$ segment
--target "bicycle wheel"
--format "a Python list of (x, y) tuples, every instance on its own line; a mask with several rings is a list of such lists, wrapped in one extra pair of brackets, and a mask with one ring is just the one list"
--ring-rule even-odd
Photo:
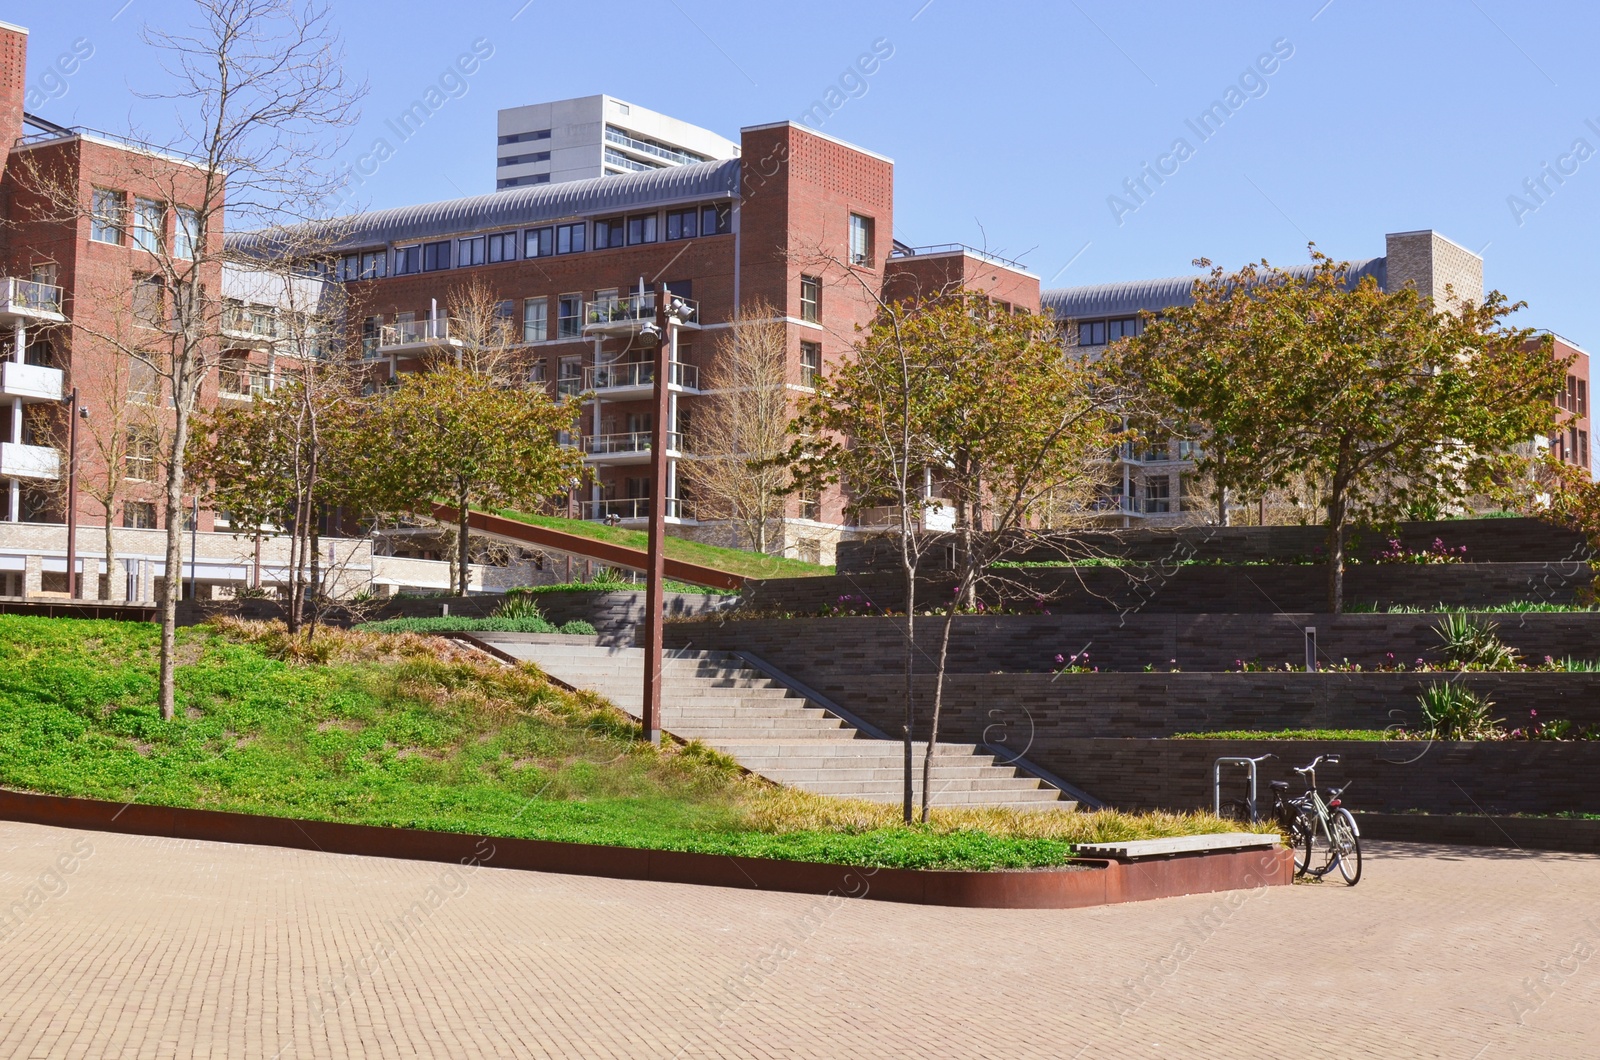
[(1353, 816), (1347, 809), (1340, 807), (1329, 816), (1336, 852), (1335, 857), (1338, 870), (1348, 886), (1355, 886), (1361, 878), (1362, 864), (1358, 830)]
[(1306, 875), (1310, 870), (1313, 840), (1313, 822), (1305, 814), (1298, 814), (1288, 820), (1286, 827), (1288, 841), (1294, 852), (1296, 877)]
[(1220, 816), (1226, 820), (1231, 820), (1247, 824), (1253, 823), (1252, 816), (1248, 800), (1242, 799), (1234, 799), (1222, 803)]
[(1333, 869), (1338, 858), (1339, 846), (1333, 839), (1329, 830), (1332, 824), (1332, 814), (1326, 824), (1314, 814), (1307, 814), (1302, 819), (1308, 834), (1307, 851), (1308, 874), (1314, 877), (1321, 878)]

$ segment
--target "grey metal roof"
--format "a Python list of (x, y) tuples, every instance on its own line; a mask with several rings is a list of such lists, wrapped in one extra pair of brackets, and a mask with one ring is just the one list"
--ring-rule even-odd
[[(740, 160), (732, 159), (669, 167), (654, 171), (511, 189), (444, 201), (375, 211), (336, 222), (343, 230), (336, 248), (369, 247), (387, 243), (416, 241), (576, 217), (595, 215), (675, 202), (726, 197), (737, 193), (740, 177)], [(246, 255), (262, 245), (264, 232), (228, 233), (227, 248)]]
[[(1192, 304), (1192, 286), (1195, 280), (1205, 278), (1199, 275), (1053, 289), (1041, 292), (1041, 308), (1061, 320), (1075, 320), (1134, 316), (1141, 312), (1157, 313), (1170, 308)], [(1369, 275), (1375, 278), (1380, 287), (1386, 286), (1386, 258), (1380, 257), (1351, 263), (1346, 285), (1353, 286)], [(1298, 277), (1309, 276), (1314, 268), (1311, 264), (1287, 267), (1283, 271)]]

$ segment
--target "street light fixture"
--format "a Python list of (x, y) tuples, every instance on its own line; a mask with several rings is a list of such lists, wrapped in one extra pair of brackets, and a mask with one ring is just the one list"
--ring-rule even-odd
[(669, 374), (676, 343), (676, 328), (693, 313), (682, 298), (672, 298), (665, 284), (657, 283), (655, 291), (655, 322), (643, 325), (636, 339), (642, 347), (654, 350), (652, 442), (650, 454), (651, 479), (648, 518), (648, 564), (645, 609), (643, 696), (642, 722), (645, 736), (653, 744), (660, 744), (663, 669), (664, 551), (668, 458)]

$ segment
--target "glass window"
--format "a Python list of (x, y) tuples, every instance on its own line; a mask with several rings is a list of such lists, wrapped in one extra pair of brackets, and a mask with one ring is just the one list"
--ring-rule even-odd
[(90, 240), (119, 245), (123, 242), (124, 208), (125, 199), (122, 192), (110, 189), (94, 188), (92, 195), (92, 213), (90, 231)]
[(548, 337), (548, 300), (542, 297), (526, 299), (524, 303), (523, 330), (523, 341), (529, 343), (545, 341)]
[(543, 358), (533, 361), (530, 367), (529, 372), (528, 381), (533, 384), (544, 385), (547, 380), (547, 361)]
[(147, 428), (135, 427), (127, 431), (125, 444), (124, 469), (126, 478), (138, 480), (153, 480), (156, 476), (156, 461), (157, 441), (153, 432)]
[(555, 253), (560, 254), (584, 252), (585, 248), (585, 224), (581, 222), (556, 226), (555, 235)]
[(146, 529), (156, 529), (156, 506), (154, 502), (124, 501), (123, 524), (125, 528)]
[(621, 247), (625, 245), (626, 239), (626, 227), (622, 218), (613, 218), (596, 221), (594, 227), (594, 246), (596, 250)]
[(1079, 322), (1079, 329), (1078, 346), (1097, 346), (1106, 344), (1106, 321), (1101, 321)]
[(179, 207), (176, 212), (175, 239), (174, 256), (180, 259), (192, 261), (199, 241), (199, 219), (196, 211), (187, 207)]
[(166, 323), (164, 308), (165, 303), (163, 282), (159, 276), (146, 275), (135, 278), (132, 305), (134, 321), (140, 326), (151, 328), (163, 328)]
[[(458, 254), (457, 267), (466, 267), (480, 265), (486, 263), (486, 240), (484, 236), (463, 238), (458, 241)], [(445, 265), (439, 267), (449, 267)]]
[(130, 354), (128, 368), (128, 385), (129, 401), (134, 404), (153, 405), (157, 403), (159, 398), (159, 380), (155, 369), (149, 361), (142, 357)]
[(1145, 507), (1146, 513), (1161, 514), (1170, 512), (1170, 478), (1164, 475), (1146, 479), (1144, 483)]
[(138, 248), (156, 254), (161, 248), (164, 234), (165, 222), (164, 208), (160, 202), (144, 198), (136, 198), (134, 212), (134, 243)]
[(360, 256), (360, 279), (366, 279), (382, 278), (386, 273), (387, 256), (382, 250), (363, 252)]
[(666, 238), (670, 240), (694, 238), (698, 235), (699, 210), (695, 208), (686, 210), (670, 211), (666, 213)]
[(487, 237), (488, 262), (493, 263), (516, 260), (517, 254), (517, 241), (518, 237), (516, 232), (495, 233)]
[(394, 253), (395, 275), (407, 275), (421, 272), (422, 250), (419, 244), (405, 247), (397, 247)]
[(819, 494), (815, 491), (803, 489), (796, 491), (798, 506), (798, 518), (805, 520), (816, 521), (820, 519), (821, 510)]
[(712, 205), (708, 205), (701, 208), (700, 227), (700, 235), (705, 236), (716, 234), (728, 234), (731, 230), (731, 206), (725, 202)]
[(451, 268), (451, 245), (449, 241), (441, 241), (422, 245), (422, 271), (435, 271)]
[(1113, 342), (1126, 338), (1135, 337), (1141, 329), (1138, 318), (1120, 318), (1107, 322), (1107, 340)]
[(578, 294), (564, 294), (558, 298), (557, 338), (580, 338), (582, 323), (582, 296)]
[(871, 266), (873, 253), (873, 223), (872, 219), (851, 213), (849, 219), (850, 259), (852, 264)]
[(557, 393), (558, 397), (574, 396), (581, 393), (582, 358), (578, 357), (564, 357), (559, 360), (558, 367)]
[(653, 214), (632, 216), (627, 219), (628, 233), (628, 244), (633, 245), (657, 242), (657, 215)]
[(815, 387), (820, 377), (822, 369), (822, 356), (820, 343), (804, 341), (800, 342), (801, 357), (801, 380), (803, 385), (810, 387)]
[(821, 281), (818, 277), (801, 275), (801, 319), (808, 322), (820, 322), (820, 299)]
[(526, 230), (524, 234), (524, 244), (523, 257), (530, 258), (548, 256), (553, 253), (553, 228), (547, 227)]

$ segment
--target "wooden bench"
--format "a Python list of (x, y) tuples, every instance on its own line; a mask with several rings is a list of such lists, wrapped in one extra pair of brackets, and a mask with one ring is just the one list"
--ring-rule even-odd
[(1080, 857), (1107, 858), (1123, 861), (1196, 853), (1225, 852), (1274, 847), (1282, 842), (1277, 834), (1235, 832), (1094, 844), (1077, 844), (1075, 854)]

